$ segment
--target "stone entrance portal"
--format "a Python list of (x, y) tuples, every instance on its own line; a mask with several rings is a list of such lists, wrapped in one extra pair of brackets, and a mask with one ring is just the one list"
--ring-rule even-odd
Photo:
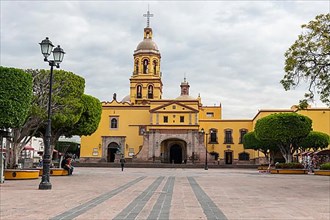
[(166, 163), (171, 163), (180, 164), (187, 160), (187, 144), (185, 141), (178, 139), (166, 139), (168, 140), (164, 140), (161, 144), (161, 162)]
[(152, 162), (173, 163), (199, 163), (204, 162), (205, 158), (205, 152), (204, 139), (202, 134), (197, 130), (165, 130), (157, 129), (155, 130), (150, 130), (144, 133), (143, 146), (140, 152), (136, 156), (136, 161)]

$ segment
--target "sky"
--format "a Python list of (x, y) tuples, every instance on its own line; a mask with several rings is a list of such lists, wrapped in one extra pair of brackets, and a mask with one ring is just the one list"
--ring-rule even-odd
[[(133, 71), (133, 53), (137, 46), (143, 39), (143, 30), (146, 26), (146, 18), (142, 16), (149, 10), (154, 15), (150, 20), (150, 26), (153, 30), (153, 38), (161, 53), (161, 65), (164, 99), (174, 99), (180, 95), (180, 84), (185, 76), (190, 85), (190, 95), (197, 98), (200, 94), (203, 106), (222, 106), (223, 119), (252, 119), (260, 109), (287, 109), (298, 103), (305, 93), (307, 85), (303, 84), (294, 90), (285, 91), (280, 82), (284, 75), (285, 52), (294, 42), (302, 32), (301, 25), (306, 24), (320, 14), (330, 13), (330, 1), (279, 1), (125, 1), (32, 1), (12, 1), (0, 0), (1, 14), (0, 65), (25, 69), (49, 69), (49, 65), (43, 61), (39, 43), (47, 36), (55, 45), (60, 45), (66, 53), (60, 69), (72, 72), (85, 78), (85, 93), (104, 101), (112, 101), (113, 93), (117, 93), (117, 101), (129, 94), (129, 80)], [(312, 107), (325, 107), (317, 98)]]

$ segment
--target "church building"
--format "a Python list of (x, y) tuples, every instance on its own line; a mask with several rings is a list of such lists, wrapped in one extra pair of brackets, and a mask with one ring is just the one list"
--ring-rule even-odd
[[(134, 51), (133, 72), (130, 78), (130, 94), (118, 101), (115, 92), (111, 101), (102, 103), (102, 111), (101, 120), (98, 128), (92, 135), (81, 137), (81, 143), (80, 162), (104, 162), (113, 163), (123, 154), (127, 160), (138, 162), (171, 163), (204, 163), (207, 157), (208, 163), (233, 164), (255, 164), (262, 163), (263, 154), (253, 150), (245, 150), (242, 143), (243, 137), (247, 132), (252, 131), (257, 120), (272, 113), (283, 112), (296, 112), (294, 108), (283, 110), (260, 110), (254, 118), (241, 120), (229, 119), (222, 119), (222, 106), (203, 106), (201, 97), (193, 97), (189, 96), (190, 86), (185, 77), (180, 85), (182, 92), (174, 99), (162, 99), (163, 89), (161, 66), (161, 54), (153, 38), (153, 32), (149, 24), (149, 10), (147, 14), (147, 26), (143, 32), (143, 40), (139, 43)], [(313, 120), (313, 130), (330, 134), (330, 123), (323, 122), (330, 122), (330, 108), (309, 108), (298, 112), (309, 117)]]

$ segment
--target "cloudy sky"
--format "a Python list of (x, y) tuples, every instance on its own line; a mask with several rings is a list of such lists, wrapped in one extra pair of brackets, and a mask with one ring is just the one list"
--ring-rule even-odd
[[(200, 94), (204, 106), (223, 105), (223, 119), (252, 119), (259, 109), (289, 108), (303, 97), (306, 84), (293, 91), (285, 91), (279, 82), (284, 74), (284, 54), (302, 32), (301, 25), (307, 23), (319, 14), (329, 13), (330, 9), (329, 0), (319, 1), (187, 1), (55, 1), (1, 1), (1, 65), (9, 67), (41, 69), (49, 68), (43, 60), (38, 43), (47, 36), (56, 45), (60, 44), (66, 53), (61, 68), (84, 77), (86, 81), (85, 93), (96, 97), (103, 101), (111, 101), (113, 93), (117, 93), (117, 99), (120, 100), (129, 93), (129, 79), (133, 70), (133, 52), (138, 44), (143, 38), (143, 29), (146, 25), (146, 20), (142, 15), (147, 12), (149, 2), (150, 12), (154, 14), (150, 22), (154, 35), (154, 39), (160, 50), (162, 57), (161, 65), (164, 98), (175, 98), (180, 95), (180, 86), (185, 74), (190, 86), (190, 95), (196, 97)], [(325, 106), (317, 99), (312, 106), (317, 107)]]

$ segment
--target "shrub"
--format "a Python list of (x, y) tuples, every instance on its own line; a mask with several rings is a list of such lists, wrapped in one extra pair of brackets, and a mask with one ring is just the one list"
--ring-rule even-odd
[(268, 168), (269, 164), (261, 164), (258, 166), (267, 166)]
[(278, 169), (301, 169), (305, 167), (302, 164), (298, 163), (277, 163), (279, 164), (275, 164), (275, 168)]
[(326, 163), (325, 163), (320, 166), (320, 170), (330, 170), (330, 162)]

